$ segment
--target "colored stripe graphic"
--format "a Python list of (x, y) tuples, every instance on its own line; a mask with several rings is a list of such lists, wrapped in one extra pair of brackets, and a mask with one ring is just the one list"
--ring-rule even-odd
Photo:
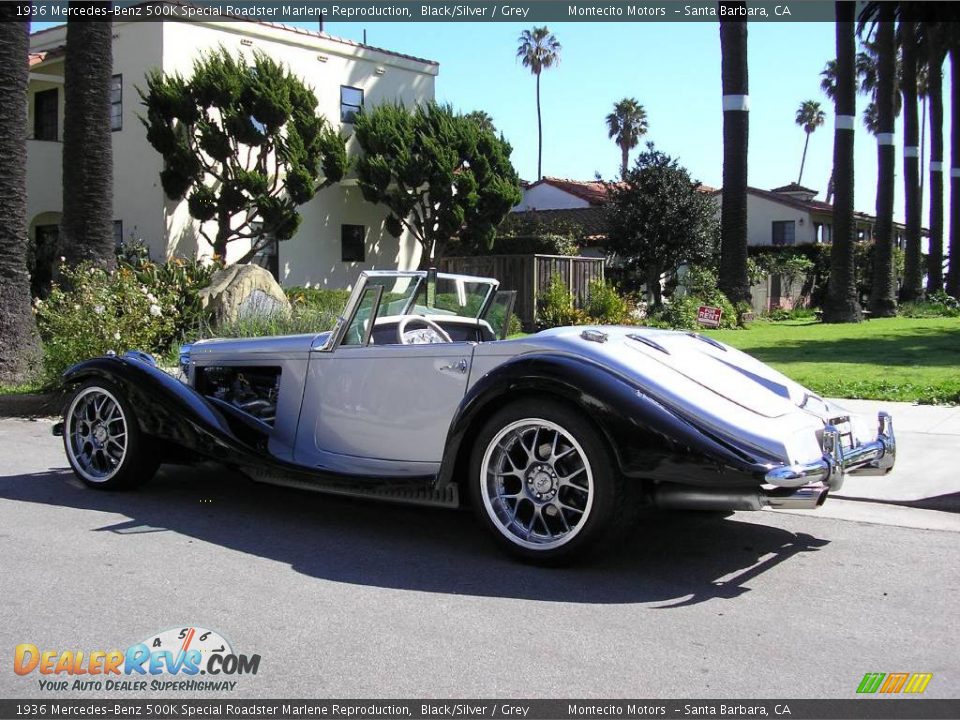
[(875, 693), (880, 686), (885, 676), (885, 673), (866, 673), (857, 689), (856, 693), (863, 693), (867, 694), (871, 693)]
[(880, 689), (880, 693), (899, 693), (904, 685), (909, 675), (908, 673), (890, 673), (883, 684)]
[(933, 676), (933, 673), (913, 673), (902, 692), (909, 693), (923, 693)]

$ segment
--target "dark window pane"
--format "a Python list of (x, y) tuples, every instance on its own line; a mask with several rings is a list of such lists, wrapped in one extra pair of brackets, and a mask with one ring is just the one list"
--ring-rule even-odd
[(365, 262), (365, 240), (366, 228), (362, 225), (351, 225), (345, 224), (341, 226), (341, 237), (342, 247), (341, 258), (343, 262)]
[(122, 130), (122, 75), (113, 75), (111, 85), (111, 130)]
[(795, 221), (774, 221), (772, 224), (772, 245), (795, 245)]
[(58, 141), (58, 89), (53, 89), (37, 92), (34, 96), (34, 138), (38, 140)]
[(123, 220), (115, 220), (113, 223), (113, 235), (114, 239), (115, 247), (119, 248), (123, 243)]
[(341, 121), (347, 123), (352, 123), (356, 114), (362, 110), (364, 98), (364, 92), (362, 89), (348, 86), (341, 86)]

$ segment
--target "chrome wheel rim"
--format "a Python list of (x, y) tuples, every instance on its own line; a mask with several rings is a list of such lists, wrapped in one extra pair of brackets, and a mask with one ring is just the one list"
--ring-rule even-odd
[(513, 422), (501, 429), (490, 442), (483, 457), (479, 481), (482, 485), (482, 496), (487, 514), (498, 531), (514, 544), (524, 548), (543, 551), (560, 547), (570, 542), (583, 528), (591, 512), (594, 494), (593, 474), (586, 453), (574, 437), (562, 427), (548, 420), (529, 418)]
[(66, 414), (65, 436), (67, 453), (74, 469), (85, 479), (91, 482), (104, 482), (110, 480), (117, 472), (123, 463), (127, 452), (127, 422), (119, 402), (109, 391), (99, 387), (89, 387), (78, 393), (71, 403)]

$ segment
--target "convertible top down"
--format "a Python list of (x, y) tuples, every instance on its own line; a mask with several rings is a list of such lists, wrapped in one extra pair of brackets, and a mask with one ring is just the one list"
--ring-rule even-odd
[(151, 477), (159, 462), (221, 461), (259, 481), (386, 500), (456, 507), (470, 504), (504, 549), (526, 558), (554, 562), (594, 545), (624, 522), (624, 511), (637, 504), (725, 511), (819, 507), (849, 472), (884, 474), (894, 466), (896, 447), (891, 417), (861, 418), (818, 396), (746, 354), (699, 334), (637, 327), (566, 327), (505, 340), (514, 293), (499, 291), (496, 279), (434, 272), (363, 272), (334, 330), (313, 335), (201, 341), (181, 349), (181, 379), (159, 369), (149, 354), (134, 352), (91, 359), (68, 370), (63, 380), (75, 389), (55, 433), (62, 434), (67, 457), (76, 475), (90, 487), (115, 489), (133, 486)]

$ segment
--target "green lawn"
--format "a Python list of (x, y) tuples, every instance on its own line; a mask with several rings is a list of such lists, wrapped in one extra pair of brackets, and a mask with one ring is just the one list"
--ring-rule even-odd
[(960, 318), (892, 318), (872, 320), (855, 325), (823, 324), (812, 319), (781, 322), (755, 322), (749, 329), (711, 331), (707, 334), (744, 351), (771, 365), (798, 382), (821, 394), (834, 397), (918, 402), (929, 404), (960, 403)]

